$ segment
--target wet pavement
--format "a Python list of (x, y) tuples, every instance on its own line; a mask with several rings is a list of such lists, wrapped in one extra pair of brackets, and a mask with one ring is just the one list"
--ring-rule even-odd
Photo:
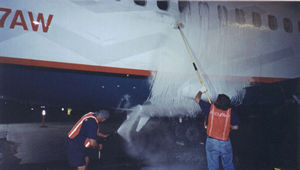
[[(129, 145), (122, 137), (117, 134), (113, 134), (107, 140), (102, 140), (104, 148), (101, 154), (101, 160), (97, 158), (98, 152), (94, 153), (89, 169), (118, 170), (207, 170), (204, 146), (205, 138), (205, 134), (202, 129), (194, 130), (199, 124), (194, 124), (191, 129), (192, 123), (188, 120), (183, 119), (183, 124), (174, 123), (175, 119), (159, 118), (152, 118), (139, 133), (132, 135), (132, 140)], [(231, 139), (233, 147), (234, 157), (234, 163), (237, 170), (270, 170), (276, 168), (283, 170), (294, 170), (299, 169), (299, 148), (299, 131), (300, 129), (299, 122), (300, 106), (294, 103), (284, 105), (265, 107), (258, 107), (244, 106), (238, 108), (241, 123), (238, 131), (231, 131)], [(74, 123), (47, 123), (47, 128), (42, 128), (39, 123), (19, 123), (15, 124), (0, 124), (0, 169), (21, 170), (66, 170), (71, 169), (68, 165), (65, 156), (64, 143), (65, 135)], [(202, 119), (199, 117), (192, 121), (199, 122), (200, 127)], [(105, 129), (110, 129), (110, 125)]]

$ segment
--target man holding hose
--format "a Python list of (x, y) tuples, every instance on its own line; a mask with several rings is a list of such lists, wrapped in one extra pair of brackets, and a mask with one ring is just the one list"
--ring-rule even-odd
[(109, 135), (105, 135), (99, 132), (99, 128), (98, 124), (105, 121), (105, 120), (109, 118), (109, 112), (105, 110), (101, 110), (97, 112), (90, 112), (82, 116), (81, 118), (73, 127), (69, 132), (67, 138), (67, 156), (70, 166), (75, 167), (79, 170), (86, 170), (90, 160), (88, 153), (88, 149), (90, 148), (97, 149), (102, 149), (102, 144), (98, 145), (97, 140), (96, 142), (97, 136), (98, 136), (106, 138)]

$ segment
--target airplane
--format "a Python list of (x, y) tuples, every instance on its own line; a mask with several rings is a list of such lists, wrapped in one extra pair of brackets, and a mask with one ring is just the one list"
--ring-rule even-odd
[[(150, 0), (28, 0), (24, 1), (14, 0), (1, 0), (0, 5), (0, 100), (5, 101), (14, 101), (26, 104), (63, 107), (63, 108), (82, 109), (89, 111), (104, 108), (115, 111), (136, 111), (144, 116), (136, 127), (137, 132), (148, 122), (149, 117), (162, 116), (174, 117), (193, 116), (202, 109), (194, 102), (193, 98), (202, 85), (195, 72), (195, 64), (213, 101), (219, 93), (226, 93), (237, 103), (246, 105), (284, 103), (286, 98), (299, 101), (300, 53), (299, 49), (300, 39), (300, 2), (257, 2), (196, 1), (166, 0), (162, 1)], [(138, 119), (139, 115), (131, 115), (128, 119)]]
[[(0, 10), (2, 14), (0, 26), (1, 32), (1, 88), (0, 93), (2, 99), (19, 101), (30, 103), (67, 107), (120, 109), (125, 106), (129, 108), (149, 101), (167, 106), (176, 103), (182, 103), (183, 113), (189, 112), (193, 113), (200, 108), (190, 101), (179, 96), (183, 96), (182, 91), (195, 94), (199, 84), (186, 51), (191, 52), (212, 98), (221, 92), (229, 94), (231, 98), (248, 101), (240, 91), (256, 83), (270, 83), (299, 78), (299, 52), (297, 46), (299, 38), (298, 2), (230, 2), (172, 1), (153, 1), (139, 0), (117, 1), (96, 1), (74, 0), (56, 3), (44, 1), (32, 1), (25, 3), (10, 1), (2, 1)], [(183, 36), (181, 37), (178, 29), (174, 28), (175, 23), (183, 23)]]
[[(180, 22), (185, 25), (183, 31), (192, 51), (201, 64), (203, 74), (211, 79), (231, 81), (262, 82), (270, 83), (290, 79), (299, 78), (299, 61), (297, 44), (299, 40), (298, 2), (212, 2), (190, 1), (148, 1), (144, 0), (112, 1), (90, 1), (82, 0), (64, 1), (59, 3), (35, 0), (27, 2), (1, 1), (1, 11), (2, 15), (0, 24), (1, 34), (1, 98), (36, 103), (90, 107), (117, 108), (124, 101), (129, 102), (130, 106), (143, 103), (149, 96), (152, 86), (148, 79), (158, 70), (157, 66), (164, 56), (182, 54), (181, 59), (187, 56), (180, 36), (177, 30), (172, 29), (172, 24)], [(183, 69), (171, 70), (165, 70), (177, 74), (187, 69), (183, 63)], [(165, 50), (173, 53), (164, 54)]]
[[(244, 94), (240, 94), (240, 90), (258, 83), (272, 83), (299, 78), (299, 51), (298, 47), (300, 27), (298, 2), (228, 2), (174, 1), (118, 0), (114, 1), (86, 0), (66, 0), (62, 2), (36, 1), (19, 2), (5, 0), (0, 2), (1, 19), (0, 26), (1, 41), (0, 48), (1, 78), (0, 95), (1, 99), (21, 101), (25, 103), (70, 107), (91, 108), (108, 108), (113, 110), (124, 107), (129, 108), (148, 101), (160, 103), (168, 102), (170, 97), (180, 103), (189, 103), (180, 98), (182, 91), (190, 91), (194, 93), (200, 86), (187, 53), (189, 49), (195, 60), (205, 84), (212, 98), (221, 92), (229, 94), (232, 99), (238, 96), (239, 100), (244, 100)], [(191, 102), (184, 108), (193, 112), (200, 109)], [(178, 29), (174, 28), (177, 22), (183, 24), (182, 30), (184, 35), (181, 37)], [(185, 48), (183, 38), (189, 47)]]
[[(114, 1), (96, 0), (66, 0), (62, 2), (36, 1), (19, 2), (5, 0), (0, 2), (1, 11), (0, 28), (1, 41), (0, 48), (1, 77), (0, 95), (1, 99), (36, 104), (78, 108), (90, 108), (127, 109), (148, 102), (161, 105), (166, 115), (173, 115), (172, 111), (165, 111), (165, 106), (182, 104), (173, 110), (183, 108), (182, 113), (194, 114), (200, 108), (194, 103), (183, 96), (188, 93), (192, 97), (201, 85), (195, 75), (191, 60), (187, 57), (189, 50), (209, 92), (213, 100), (219, 92), (227, 93), (231, 98), (237, 98), (238, 102), (257, 102), (257, 98), (247, 98), (250, 94), (245, 94), (244, 90), (257, 84), (272, 83), (298, 79), (300, 74), (299, 65), (299, 50), (298, 46), (300, 39), (299, 2), (228, 2), (174, 1), (118, 0)], [(181, 29), (174, 27), (177, 23), (184, 25)], [(289, 96), (297, 96), (296, 92), (292, 92)], [(182, 37), (179, 30), (183, 32)]]

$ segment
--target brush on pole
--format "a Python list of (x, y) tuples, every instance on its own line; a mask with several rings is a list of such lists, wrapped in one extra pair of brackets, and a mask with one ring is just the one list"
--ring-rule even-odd
[[(176, 29), (178, 29), (183, 40), (187, 51), (190, 58), (192, 62), (193, 66), (200, 81), (201, 85), (205, 87), (204, 83), (201, 77), (195, 62), (194, 58), (191, 53), (190, 50), (190, 49), (185, 39), (182, 31), (181, 28), (183, 28), (184, 25), (181, 23), (177, 23), (175, 26)], [(208, 94), (207, 90), (206, 89), (205, 94), (210, 104), (212, 104), (211, 100)]]

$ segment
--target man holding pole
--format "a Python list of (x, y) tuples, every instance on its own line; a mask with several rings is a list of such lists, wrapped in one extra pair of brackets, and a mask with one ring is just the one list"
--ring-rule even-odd
[[(208, 119), (206, 122), (208, 122), (207, 131), (206, 150), (208, 165), (209, 170), (219, 170), (219, 156), (221, 156), (223, 166), (224, 170), (234, 170), (232, 159), (232, 148), (229, 136), (230, 129), (237, 130), (239, 121), (236, 115), (232, 111), (230, 107), (230, 103), (231, 103), (230, 99), (227, 95), (223, 94), (219, 94), (215, 103), (212, 103), (205, 87), (203, 81), (199, 72), (193, 56), (192, 55), (190, 48), (185, 38), (182, 29), (184, 24), (178, 22), (175, 26), (179, 31), (186, 48), (188, 54), (192, 62), (195, 71), (200, 82), (202, 87), (195, 97), (196, 102), (199, 104), (203, 112), (207, 115)], [(205, 94), (209, 102), (209, 103), (202, 101), (201, 98), (202, 93), (206, 93)]]
[(207, 116), (207, 130), (206, 151), (207, 161), (209, 170), (219, 170), (219, 156), (221, 156), (222, 164), (224, 170), (234, 170), (232, 149), (231, 142), (229, 137), (230, 129), (237, 130), (239, 127), (239, 121), (236, 115), (230, 107), (230, 103), (231, 103), (230, 99), (227, 95), (223, 94), (219, 94), (215, 103), (211, 104), (201, 100), (201, 95), (207, 91), (205, 87), (203, 86), (196, 96), (195, 100), (200, 106), (202, 110)]

